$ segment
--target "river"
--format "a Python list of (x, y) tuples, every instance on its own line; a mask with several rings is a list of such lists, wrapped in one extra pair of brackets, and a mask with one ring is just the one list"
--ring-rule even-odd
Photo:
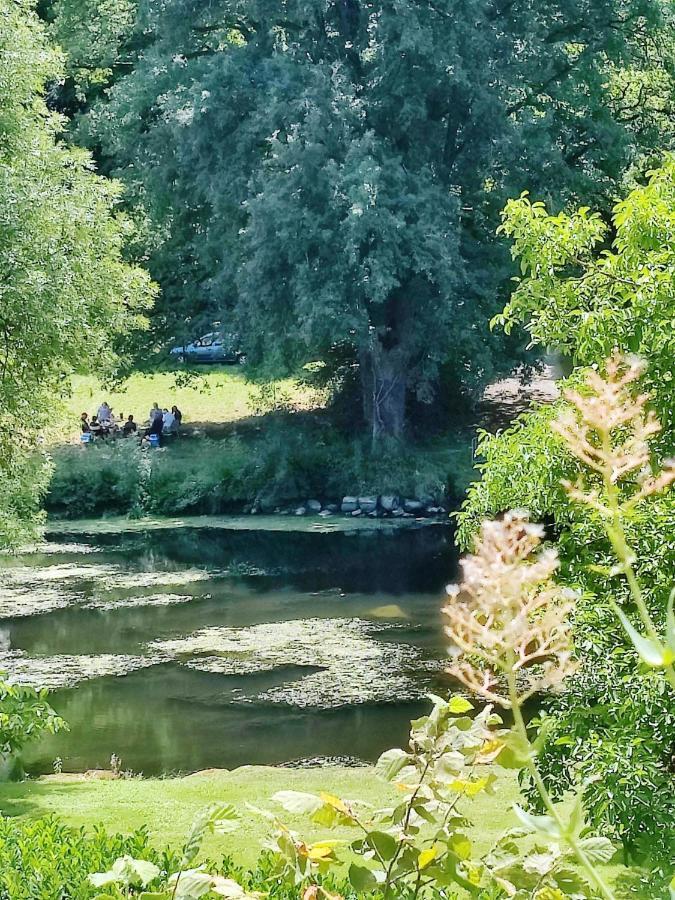
[(443, 673), (444, 645), (440, 613), (445, 584), (456, 576), (456, 555), (451, 527), (444, 525), (345, 531), (333, 528), (294, 530), (290, 520), (273, 530), (229, 528), (226, 519), (214, 527), (178, 523), (172, 527), (92, 530), (62, 527), (31, 552), (4, 559), (0, 579), (0, 666), (18, 680), (51, 686), (53, 707), (68, 721), (71, 731), (47, 738), (24, 754), (26, 769), (33, 774), (51, 772), (58, 757), (65, 772), (108, 767), (112, 753), (121, 759), (123, 768), (148, 775), (196, 771), (205, 768), (310, 761), (325, 757), (373, 760), (384, 749), (405, 742), (409, 720), (427, 708), (426, 693), (450, 689)]

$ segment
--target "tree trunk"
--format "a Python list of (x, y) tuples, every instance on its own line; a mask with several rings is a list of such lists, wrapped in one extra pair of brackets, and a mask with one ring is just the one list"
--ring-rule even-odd
[(406, 367), (400, 353), (395, 350), (386, 352), (381, 346), (374, 350), (369, 349), (360, 353), (360, 366), (364, 414), (371, 431), (373, 444), (384, 437), (402, 438), (405, 429), (407, 380)]

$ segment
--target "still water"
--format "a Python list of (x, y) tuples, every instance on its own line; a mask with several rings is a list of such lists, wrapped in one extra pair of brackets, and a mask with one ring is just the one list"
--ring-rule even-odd
[(25, 755), (26, 768), (34, 773), (51, 771), (55, 757), (62, 758), (64, 772), (107, 766), (114, 752), (125, 767), (148, 775), (252, 764), (275, 764), (330, 756), (373, 760), (383, 749), (404, 742), (409, 720), (427, 708), (426, 692), (449, 689), (442, 672), (444, 649), (439, 611), (445, 584), (455, 576), (456, 556), (450, 527), (437, 526), (354, 533), (315, 533), (187, 527), (130, 533), (54, 533), (33, 553), (4, 561), (0, 577), (0, 667), (24, 682), (51, 686), (53, 707), (69, 722), (70, 732), (48, 738)]

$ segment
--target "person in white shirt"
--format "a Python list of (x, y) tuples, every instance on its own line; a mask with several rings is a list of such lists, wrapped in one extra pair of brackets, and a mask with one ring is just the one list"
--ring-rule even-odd
[(163, 433), (171, 432), (175, 430), (176, 420), (174, 414), (166, 409), (163, 412)]
[(106, 423), (111, 421), (111, 409), (105, 400), (99, 407), (97, 416), (100, 423)]

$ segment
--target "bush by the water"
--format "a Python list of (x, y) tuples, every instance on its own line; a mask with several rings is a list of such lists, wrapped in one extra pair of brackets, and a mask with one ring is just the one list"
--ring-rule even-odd
[(258, 500), (263, 512), (272, 512), (277, 506), (311, 497), (338, 499), (347, 494), (393, 493), (412, 497), (429, 496), (439, 499), (457, 494), (455, 484), (466, 480), (470, 467), (470, 442), (464, 437), (461, 448), (422, 452), (397, 445), (373, 455), (367, 442), (357, 439), (351, 440), (327, 427), (299, 428), (289, 422), (275, 425), (256, 437), (234, 435), (218, 439), (185, 436), (160, 451), (143, 449), (131, 440), (103, 443), (92, 446), (62, 446), (53, 452), (54, 470), (45, 506), (49, 512), (71, 518), (109, 514), (212, 514), (241, 511), (243, 505)]

